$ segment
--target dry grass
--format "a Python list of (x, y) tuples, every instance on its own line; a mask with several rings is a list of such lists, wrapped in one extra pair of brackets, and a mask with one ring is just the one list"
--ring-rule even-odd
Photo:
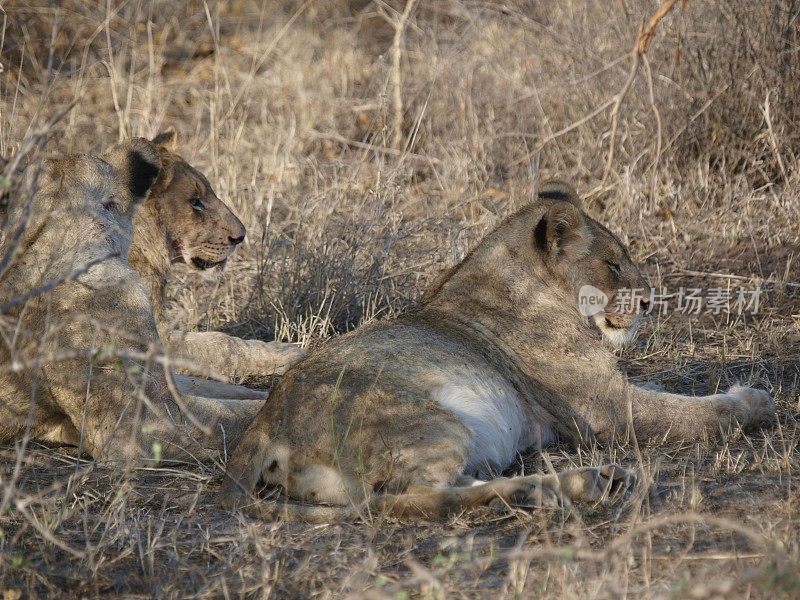
[(201, 280), (183, 271), (176, 276), (172, 316), (183, 328), (221, 328), (242, 335), (314, 343), (370, 319), (394, 315), (414, 301), (438, 272), (452, 264), (498, 220), (526, 202), (540, 172), (560, 172), (576, 181), (592, 214), (623, 236), (656, 286), (738, 287), (766, 281), (761, 312), (748, 317), (655, 317), (622, 362), (633, 378), (702, 394), (741, 380), (767, 387), (777, 399), (780, 423), (769, 432), (732, 435), (720, 442), (588, 449), (558, 447), (522, 459), (519, 470), (614, 460), (637, 466), (653, 486), (619, 506), (498, 517), (489, 513), (468, 514), (439, 525), (398, 524), (377, 518), (366, 523), (313, 526), (238, 520), (214, 505), (220, 473), (208, 464), (116, 474), (61, 450), (28, 449), (15, 485), (9, 484), (17, 457), (13, 447), (3, 451), (0, 580), (6, 596), (313, 597), (797, 597), (800, 592), (800, 427), (800, 251), (799, 132), (800, 1), (682, 3), (662, 22), (620, 111), (615, 154), (608, 177), (603, 177), (608, 148), (609, 110), (559, 135), (611, 99), (624, 85), (636, 30), (657, 6), (652, 2), (510, 1), (433, 0), (419, 3), (406, 24), (401, 69), (402, 139), (398, 145), (391, 49), (402, 2), (237, 1), (170, 3), (161, 0), (99, 3), (6, 2), (0, 78), (0, 150), (8, 156), (61, 106), (81, 99), (50, 138), (49, 151), (97, 151), (121, 138), (177, 126), (186, 158), (202, 169), (248, 225), (249, 239), (222, 280)]

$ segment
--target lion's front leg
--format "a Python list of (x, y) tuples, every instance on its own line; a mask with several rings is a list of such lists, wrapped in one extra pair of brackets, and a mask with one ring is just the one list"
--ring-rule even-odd
[(166, 345), (174, 356), (193, 362), (197, 365), (197, 373), (201, 374), (205, 371), (213, 371), (230, 379), (250, 377), (260, 377), (283, 374), (287, 369), (306, 356), (307, 350), (293, 344), (277, 342), (265, 342), (258, 340), (247, 340), (228, 335), (221, 332), (193, 332), (185, 333), (174, 331), (165, 336)]
[(182, 395), (224, 400), (266, 400), (269, 394), (267, 391), (253, 389), (240, 385), (219, 382), (191, 376), (172, 374), (176, 389)]
[(775, 418), (775, 403), (768, 392), (750, 387), (735, 386), (723, 393), (699, 397), (685, 396), (650, 390), (629, 385), (614, 406), (616, 433), (624, 433), (629, 419), (632, 416), (635, 434), (641, 438), (658, 438), (692, 440), (708, 436), (712, 437), (738, 426), (748, 429), (773, 422)]

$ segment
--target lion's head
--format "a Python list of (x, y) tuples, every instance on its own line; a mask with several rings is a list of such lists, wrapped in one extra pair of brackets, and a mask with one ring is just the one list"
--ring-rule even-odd
[[(15, 340), (13, 347), (24, 356), (39, 356), (45, 345), (82, 331), (75, 323), (87, 315), (96, 321), (117, 328), (119, 323), (109, 323), (107, 308), (126, 305), (129, 313), (148, 305), (142, 290), (142, 303), (128, 303), (121, 290), (142, 285), (126, 262), (131, 245), (133, 215), (148, 193), (160, 170), (160, 160), (155, 145), (138, 137), (115, 146), (103, 155), (71, 154), (30, 162), (21, 173), (21, 192), (13, 195), (8, 211), (0, 216), (4, 221), (0, 231), (0, 260), (4, 264), (0, 278), (0, 303), (3, 315), (15, 317), (5, 322)], [(137, 327), (135, 334), (145, 336), (149, 332)], [(16, 399), (29, 399), (29, 389)], [(5, 402), (16, 401), (6, 395)], [(104, 306), (102, 298), (110, 298)]]
[(163, 167), (145, 207), (147, 213), (144, 217), (151, 216), (165, 237), (170, 263), (184, 263), (197, 270), (204, 270), (216, 267), (222, 269), (228, 258), (245, 238), (246, 233), (243, 224), (217, 196), (205, 176), (175, 153), (177, 138), (174, 128), (153, 137), (152, 142), (158, 147)]
[[(135, 138), (112, 147), (100, 157), (86, 154), (74, 154), (53, 158), (29, 165), (24, 172), (27, 190), (36, 191), (30, 201), (30, 220), (27, 227), (26, 236), (35, 241), (39, 252), (49, 244), (55, 257), (62, 262), (68, 261), (76, 249), (109, 245), (108, 252), (125, 260), (130, 247), (132, 234), (132, 221), (136, 209), (147, 196), (161, 169), (161, 160), (154, 144), (142, 138)], [(10, 205), (9, 224), (14, 228), (14, 221), (24, 220), (27, 199), (19, 197)], [(72, 228), (57, 226), (61, 223), (80, 223)], [(45, 236), (49, 241), (40, 241)]]
[(622, 242), (604, 226), (584, 213), (580, 199), (574, 189), (564, 182), (552, 180), (542, 185), (537, 200), (509, 217), (472, 250), (462, 262), (440, 277), (423, 296), (422, 304), (451, 311), (470, 312), (463, 318), (480, 321), (486, 312), (494, 313), (492, 318), (512, 318), (519, 325), (527, 322), (533, 332), (540, 328), (553, 335), (570, 335), (587, 327), (601, 334), (611, 344), (618, 347), (633, 339), (649, 300), (647, 284)]
[(546, 264), (570, 290), (581, 315), (594, 324), (612, 345), (619, 347), (633, 339), (649, 302), (649, 286), (622, 242), (604, 226), (583, 212), (580, 198), (571, 186), (559, 180), (544, 182), (539, 192), (540, 201), (547, 203), (547, 210), (534, 231), (534, 237)]

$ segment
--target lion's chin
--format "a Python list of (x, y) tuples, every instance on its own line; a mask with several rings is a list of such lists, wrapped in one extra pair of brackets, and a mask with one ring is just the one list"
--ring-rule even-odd
[(629, 343), (636, 337), (641, 321), (641, 316), (637, 315), (628, 327), (614, 326), (604, 313), (600, 313), (593, 316), (594, 323), (601, 332), (605, 340), (613, 347), (617, 349), (621, 348)]
[(220, 261), (211, 261), (197, 257), (192, 257), (189, 262), (195, 268), (200, 271), (204, 271), (212, 269), (216, 269), (221, 272), (225, 267), (227, 262), (227, 258), (223, 259)]

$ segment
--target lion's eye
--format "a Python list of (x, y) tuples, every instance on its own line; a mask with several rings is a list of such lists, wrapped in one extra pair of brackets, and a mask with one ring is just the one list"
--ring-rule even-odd
[(201, 199), (199, 198), (190, 198), (189, 202), (193, 209), (199, 211), (203, 211), (205, 207)]
[(618, 277), (621, 275), (620, 265), (619, 264), (612, 261), (606, 261), (606, 263), (614, 275)]

